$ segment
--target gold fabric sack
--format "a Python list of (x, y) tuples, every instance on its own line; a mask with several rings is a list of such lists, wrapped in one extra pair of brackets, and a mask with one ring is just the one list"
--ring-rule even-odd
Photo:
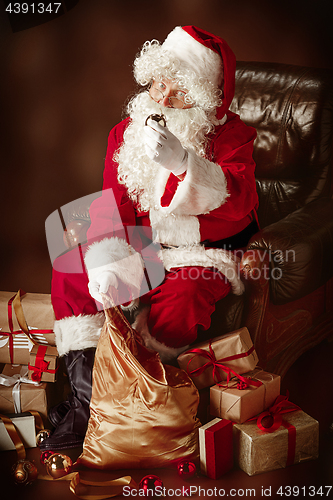
[(90, 407), (90, 418), (81, 456), (77, 461), (89, 467), (101, 469), (146, 468), (154, 468), (170, 466), (185, 458), (195, 460), (198, 456), (198, 429), (201, 424), (196, 416), (199, 399), (198, 391), (185, 371), (172, 366), (163, 365), (157, 353), (144, 347), (137, 332), (133, 330), (120, 309), (105, 298), (104, 306), (106, 318), (96, 352), (93, 374), (92, 396)]

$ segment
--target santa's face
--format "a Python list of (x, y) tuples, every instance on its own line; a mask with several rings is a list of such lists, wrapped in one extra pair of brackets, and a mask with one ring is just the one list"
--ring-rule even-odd
[(170, 108), (181, 109), (187, 109), (192, 107), (193, 103), (189, 98), (188, 94), (188, 90), (179, 86), (178, 82), (165, 78), (161, 79), (154, 79), (149, 89), (149, 94), (152, 99), (161, 106)]

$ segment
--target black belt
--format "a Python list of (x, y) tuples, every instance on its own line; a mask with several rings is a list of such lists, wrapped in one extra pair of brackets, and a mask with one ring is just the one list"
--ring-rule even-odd
[[(206, 248), (218, 248), (228, 250), (235, 250), (241, 248), (246, 247), (250, 239), (253, 235), (259, 231), (257, 222), (254, 219), (248, 226), (238, 233), (232, 236), (216, 241), (211, 242), (207, 240), (205, 240), (199, 243)], [(178, 246), (168, 245), (161, 244), (163, 249), (167, 249), (178, 248)]]

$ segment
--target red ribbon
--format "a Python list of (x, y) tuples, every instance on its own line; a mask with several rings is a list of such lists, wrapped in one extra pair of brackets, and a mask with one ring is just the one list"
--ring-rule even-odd
[(49, 362), (46, 362), (44, 359), (47, 349), (47, 346), (43, 345), (39, 345), (37, 351), (36, 355), (35, 366), (31, 366), (29, 362), (28, 368), (34, 372), (31, 375), (31, 379), (36, 382), (40, 382), (43, 373), (51, 373), (55, 374), (56, 373), (58, 368), (54, 369), (48, 369)]
[[(222, 387), (228, 387), (232, 374), (238, 378), (243, 385), (242, 389), (246, 388), (251, 385), (258, 387), (263, 384), (262, 382), (253, 380), (247, 377), (244, 377), (240, 375), (232, 369), (224, 364), (224, 363), (245, 357), (251, 355), (254, 350), (254, 345), (246, 352), (230, 356), (216, 360), (215, 354), (213, 350), (210, 341), (209, 343), (209, 352), (202, 349), (196, 348), (187, 351), (187, 353), (194, 353), (194, 356), (189, 361), (187, 365), (187, 371), (190, 376), (196, 377), (202, 374), (208, 367), (213, 366), (213, 378), (216, 384)], [(189, 372), (189, 366), (192, 360), (199, 355), (209, 360), (205, 364)], [(227, 379), (226, 386), (221, 384), (221, 377), (218, 371), (219, 368), (227, 374)]]
[[(301, 408), (288, 400), (289, 396), (288, 391), (286, 396), (280, 395), (277, 397), (273, 405), (258, 416), (249, 420), (257, 419), (257, 424), (258, 428), (265, 432), (275, 432), (282, 424), (288, 431), (288, 450), (286, 466), (292, 465), (295, 459), (296, 439), (296, 428), (291, 424), (285, 421), (282, 416), (283, 414), (301, 410)], [(262, 420), (267, 416), (272, 417), (272, 424), (267, 427), (263, 427)]]
[[(0, 335), (9, 336), (9, 351), (11, 363), (12, 365), (14, 362), (14, 344), (13, 335), (25, 333), (23, 329), (14, 331), (13, 322), (13, 302), (17, 294), (16, 294), (9, 299), (7, 308), (8, 310), (8, 321), (10, 332), (3, 332), (1, 331)], [(37, 333), (46, 334), (53, 333), (53, 330), (43, 330), (37, 329), (32, 333), (36, 334)], [(19, 290), (21, 296), (25, 295), (25, 291)], [(31, 334), (31, 332), (28, 333)]]

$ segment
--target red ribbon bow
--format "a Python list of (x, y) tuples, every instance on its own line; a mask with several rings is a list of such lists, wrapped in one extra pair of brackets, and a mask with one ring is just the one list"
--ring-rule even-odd
[[(245, 357), (251, 355), (254, 350), (254, 345), (246, 352), (230, 356), (217, 360), (210, 341), (209, 346), (209, 352), (199, 348), (195, 348), (186, 352), (195, 354), (189, 361), (187, 365), (187, 371), (190, 376), (196, 377), (202, 374), (208, 367), (213, 366), (213, 378), (216, 384), (222, 387), (228, 387), (228, 385), (232, 376), (236, 376), (243, 385), (242, 389), (252, 385), (257, 387), (263, 384), (262, 382), (253, 380), (247, 377), (244, 377), (240, 375), (232, 369), (224, 364), (224, 363)], [(189, 366), (192, 360), (199, 355), (209, 360), (205, 364), (189, 372)], [(227, 374), (227, 381), (225, 386), (221, 384), (221, 377), (219, 373), (219, 368)]]
[[(296, 428), (284, 420), (282, 415), (288, 413), (301, 410), (301, 408), (288, 400), (289, 396), (288, 390), (286, 396), (280, 395), (277, 397), (273, 405), (258, 416), (250, 420), (257, 419), (257, 424), (258, 428), (265, 432), (275, 432), (282, 424), (288, 431), (288, 448), (287, 461), (286, 465), (288, 466), (293, 464), (295, 459), (296, 439)], [(271, 416), (271, 423), (265, 427), (263, 424), (263, 419)]]
[(49, 373), (56, 373), (57, 369), (57, 368), (53, 370), (52, 369), (48, 369), (49, 362), (46, 362), (44, 359), (46, 353), (47, 347), (48, 346), (40, 345), (39, 344), (38, 349), (36, 355), (35, 366), (31, 366), (29, 362), (28, 368), (34, 372), (31, 375), (31, 379), (36, 382), (40, 382), (41, 380), (42, 374), (46, 372)]

